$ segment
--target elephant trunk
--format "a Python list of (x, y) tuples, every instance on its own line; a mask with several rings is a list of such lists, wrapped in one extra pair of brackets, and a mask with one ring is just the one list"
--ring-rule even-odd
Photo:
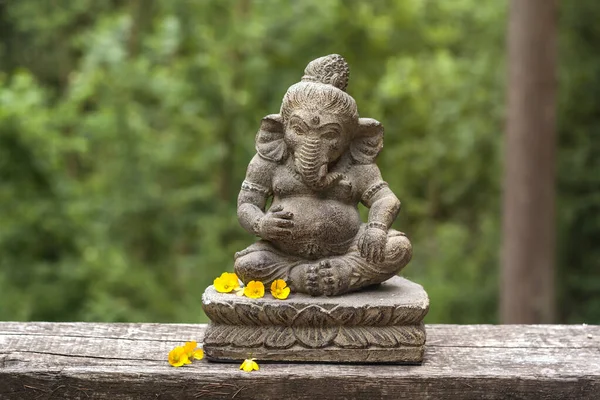
[(332, 173), (328, 173), (328, 159), (325, 149), (323, 149), (319, 139), (315, 138), (307, 138), (305, 142), (298, 147), (295, 152), (295, 165), (296, 169), (300, 174), (305, 184), (313, 189), (320, 190), (324, 189), (342, 178), (342, 174), (336, 172)]

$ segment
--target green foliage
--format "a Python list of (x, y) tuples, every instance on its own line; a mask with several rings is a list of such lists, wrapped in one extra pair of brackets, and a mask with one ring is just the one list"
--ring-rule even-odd
[[(156, 0), (49, 2), (23, 0), (0, 3), (0, 229), (0, 319), (27, 320), (140, 321), (203, 321), (200, 306), (202, 290), (221, 272), (232, 269), (233, 254), (254, 240), (238, 226), (235, 211), (236, 198), (247, 164), (254, 152), (254, 135), (263, 116), (277, 111), (286, 88), (298, 81), (308, 60), (330, 53), (344, 54), (351, 66), (350, 93), (356, 98), (362, 116), (377, 118), (387, 127), (385, 148), (379, 160), (384, 176), (404, 204), (396, 229), (409, 233), (416, 252), (406, 274), (426, 286), (433, 302), (428, 322), (496, 322), (501, 156), (503, 99), (505, 3), (470, 0), (301, 1), (269, 0), (208, 1)], [(580, 174), (562, 173), (564, 234), (561, 267), (577, 265), (580, 282), (565, 282), (564, 293), (571, 301), (564, 310), (564, 320), (600, 319), (598, 303), (580, 315), (573, 312), (583, 302), (572, 295), (581, 284), (598, 291), (586, 277), (598, 256), (597, 248), (585, 256), (581, 252), (598, 232), (600, 221), (588, 217), (598, 208), (597, 174), (588, 169), (598, 161), (586, 132), (594, 122), (594, 95), (590, 92), (586, 114), (563, 95), (564, 130), (575, 125), (579, 136), (564, 140), (561, 163)], [(584, 69), (572, 59), (564, 75), (570, 79), (569, 93), (580, 98), (586, 87), (586, 76), (597, 76), (598, 61), (581, 42), (579, 55), (587, 54)], [(571, 25), (584, 20), (588, 30), (595, 26), (593, 16), (570, 4)], [(571, 33), (569, 41), (578, 42), (578, 32)]]
[(600, 267), (600, 138), (599, 111), (600, 97), (596, 88), (600, 86), (600, 57), (597, 50), (597, 44), (600, 39), (600, 28), (596, 22), (600, 13), (600, 3), (592, 0), (577, 2), (564, 2), (561, 9), (561, 44), (559, 123), (558, 197), (559, 223), (558, 230), (559, 258), (558, 267), (560, 318), (569, 323), (600, 323), (600, 281), (598, 274)]

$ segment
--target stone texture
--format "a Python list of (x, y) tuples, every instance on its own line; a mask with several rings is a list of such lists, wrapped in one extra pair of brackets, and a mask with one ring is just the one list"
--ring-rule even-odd
[[(382, 177), (375, 161), (383, 146), (384, 127), (376, 119), (359, 117), (357, 102), (347, 91), (349, 80), (349, 66), (341, 55), (333, 54), (310, 61), (300, 81), (290, 86), (284, 95), (279, 113), (264, 116), (256, 137), (256, 154), (250, 162), (238, 198), (237, 216), (241, 226), (260, 239), (234, 255), (235, 274), (245, 285), (258, 280), (267, 288), (275, 281), (283, 280), (294, 295), (283, 301), (267, 298), (255, 300), (219, 293), (210, 286), (203, 296), (203, 307), (212, 322), (207, 329), (204, 349), (209, 358), (222, 361), (255, 357), (261, 360), (288, 361), (416, 363), (422, 362), (425, 333), (422, 321), (428, 309), (428, 299), (423, 287), (396, 276), (412, 259), (412, 246), (406, 235), (391, 228), (400, 210), (400, 201)], [(369, 209), (368, 220), (362, 222), (358, 206), (359, 202)]]
[(287, 300), (276, 300), (269, 294), (260, 299), (251, 299), (230, 294), (218, 293), (211, 285), (203, 294), (203, 308), (212, 322), (208, 326), (204, 341), (204, 350), (209, 359), (222, 361), (237, 360), (253, 357), (262, 360), (280, 361), (394, 363), (418, 363), (422, 362), (425, 340), (425, 331), (422, 321), (428, 310), (429, 304), (428, 296), (421, 286), (406, 279), (396, 276), (377, 286), (358, 292), (335, 297), (313, 297), (298, 293), (292, 294)]
[[(384, 128), (376, 119), (359, 117), (357, 102), (347, 91), (349, 80), (349, 66), (341, 55), (333, 54), (314, 60), (308, 64), (300, 81), (290, 86), (284, 95), (279, 113), (264, 116), (256, 137), (256, 154), (250, 162), (238, 198), (237, 218), (244, 229), (259, 237), (259, 241), (236, 253), (233, 269), (243, 282), (260, 281), (267, 286), (275, 280), (283, 278), (294, 292), (320, 296), (334, 296), (356, 291), (385, 281), (398, 273), (408, 264), (412, 256), (411, 243), (405, 234), (390, 228), (400, 210), (400, 201), (382, 177), (375, 161), (383, 146)], [(370, 209), (368, 221), (362, 222), (358, 208), (359, 202)]]

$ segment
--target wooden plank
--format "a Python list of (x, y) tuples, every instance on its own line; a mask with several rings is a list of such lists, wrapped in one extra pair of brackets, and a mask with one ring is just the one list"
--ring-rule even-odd
[(181, 368), (170, 367), (166, 361), (167, 351), (189, 339), (202, 340), (205, 325), (172, 324), (13, 323), (0, 323), (0, 399), (51, 399), (70, 398), (129, 399), (222, 398), (251, 399), (255, 398), (332, 399), (352, 398), (469, 399), (531, 398), (542, 399), (597, 399), (600, 392), (600, 326), (512, 325), (497, 326), (483, 325), (427, 325), (428, 340), (423, 366), (304, 364), (261, 364), (261, 370), (250, 374), (239, 371), (237, 365), (200, 362)]

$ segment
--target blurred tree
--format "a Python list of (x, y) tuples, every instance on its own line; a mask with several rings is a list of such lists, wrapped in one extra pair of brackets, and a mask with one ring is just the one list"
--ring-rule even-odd
[(556, 37), (557, 3), (553, 0), (533, 0), (527, 1), (511, 0), (508, 27), (508, 101), (504, 174), (503, 243), (501, 297), (501, 318), (503, 323), (551, 323), (554, 319), (555, 216), (555, 199), (556, 109), (555, 105), (556, 81)]
[[(352, 69), (349, 92), (356, 97), (362, 116), (379, 119), (387, 128), (385, 148), (379, 160), (385, 176), (405, 207), (395, 228), (409, 233), (416, 252), (406, 274), (426, 286), (433, 302), (428, 322), (497, 322), (500, 186), (499, 182), (503, 100), (505, 5), (501, 2), (421, 0), (344, 1), (230, 0), (190, 2), (185, 0), (55, 1), (18, 0), (0, 4), (0, 319), (31, 320), (164, 321), (201, 321), (201, 293), (221, 271), (232, 270), (232, 255), (253, 241), (238, 225), (234, 205), (246, 166), (254, 152), (254, 135), (263, 116), (277, 111), (286, 88), (300, 79), (305, 64), (314, 58), (333, 52), (345, 55)], [(584, 218), (590, 212), (579, 202), (576, 218)], [(572, 151), (586, 151), (578, 141)], [(564, 197), (567, 211), (574, 204)]]

